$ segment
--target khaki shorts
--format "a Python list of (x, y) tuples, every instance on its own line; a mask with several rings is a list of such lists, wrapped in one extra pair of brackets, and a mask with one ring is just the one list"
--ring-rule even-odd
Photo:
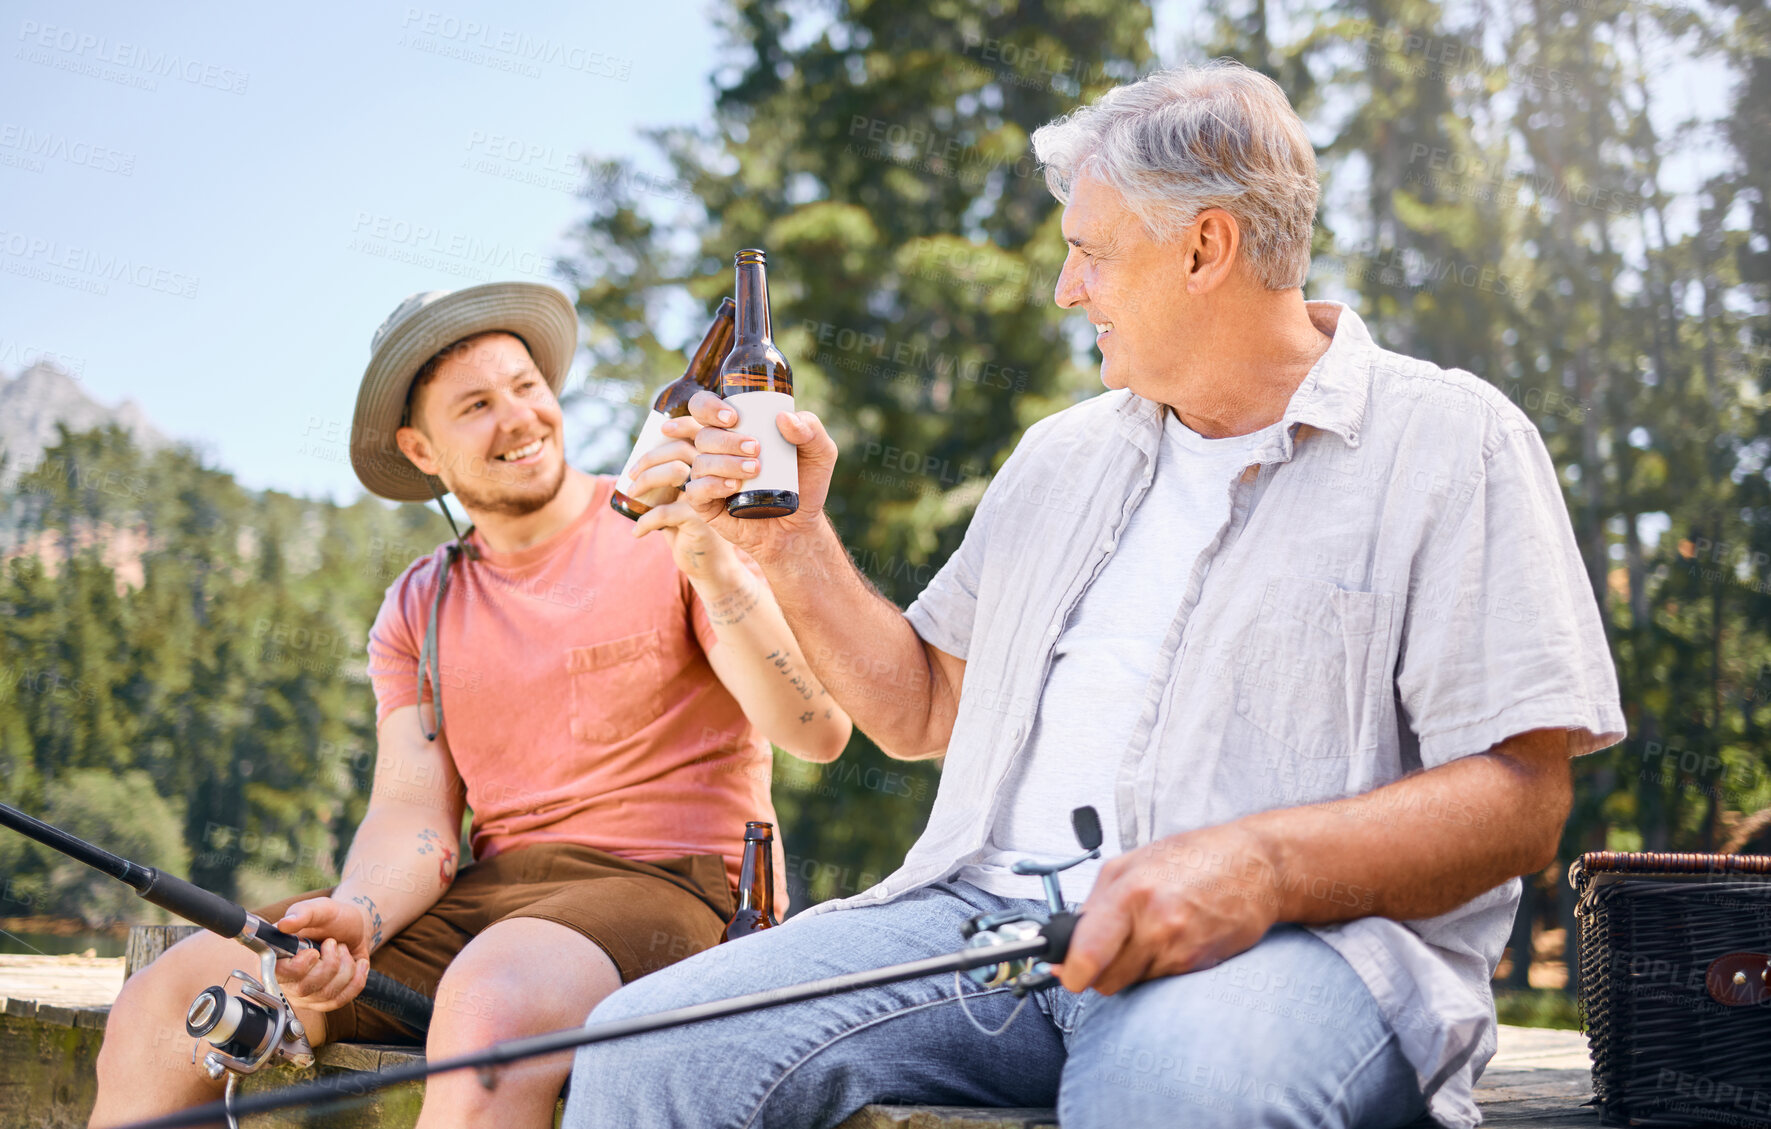
[[(625, 984), (718, 943), (736, 906), (721, 856), (690, 856), (654, 863), (630, 860), (577, 844), (542, 844), (504, 852), (464, 867), (437, 903), (371, 955), (371, 968), (434, 998), (445, 968), (473, 937), (497, 922), (514, 918), (539, 918), (567, 926), (593, 941), (609, 955)], [(423, 1036), (405, 1024), (356, 1001), (325, 1015), (328, 1041), (376, 1043), (423, 1043)], [(296, 901), (330, 894), (332, 887), (303, 893), (252, 911), (273, 924)]]

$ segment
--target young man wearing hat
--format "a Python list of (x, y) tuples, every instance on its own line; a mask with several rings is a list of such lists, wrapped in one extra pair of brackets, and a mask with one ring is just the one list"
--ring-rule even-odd
[[(814, 678), (759, 572), (683, 506), (661, 507), (666, 538), (647, 537), (608, 505), (613, 483), (565, 464), (559, 394), (577, 344), (577, 318), (567, 298), (546, 285), (498, 283), (408, 298), (377, 330), (357, 401), (350, 453), (360, 481), (378, 496), (407, 502), (454, 493), (474, 527), (410, 566), (390, 587), (369, 637), (370, 672), (379, 711), (374, 791), (335, 888), (311, 892), (255, 911), (286, 930), (324, 941), (316, 951), (279, 962), (279, 980), (313, 1041), (418, 1042), (417, 1031), (356, 1001), (371, 967), (436, 997), (426, 1053), (451, 1056), (503, 1039), (574, 1025), (617, 986), (717, 943), (730, 913), (745, 820), (772, 820), (770, 740), (806, 760), (831, 761), (845, 747), (851, 724)], [(93, 1125), (113, 1125), (211, 1100), (220, 1088), (187, 1060), (181, 1019), (193, 996), (242, 963), (238, 944), (204, 933), (183, 941), (127, 983), (109, 1018)], [(430, 1080), (420, 1126), (491, 1124), (514, 1126), (550, 1124), (570, 1055), (506, 1068), (491, 1092), (469, 1071)], [(636, 480), (640, 492), (665, 483), (681, 455), (666, 444)], [(472, 863), (456, 859), (464, 805), (472, 810)]]

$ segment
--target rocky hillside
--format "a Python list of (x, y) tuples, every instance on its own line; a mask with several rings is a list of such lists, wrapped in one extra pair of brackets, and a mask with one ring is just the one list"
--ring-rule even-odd
[(152, 449), (168, 442), (133, 401), (126, 399), (113, 408), (95, 400), (75, 378), (51, 363), (41, 361), (11, 379), (0, 372), (0, 450), (7, 457), (0, 488), (8, 486), (22, 473), (36, 465), (45, 449), (56, 441), (56, 424), (66, 424), (70, 430), (81, 431), (111, 423), (121, 425), (144, 448)]

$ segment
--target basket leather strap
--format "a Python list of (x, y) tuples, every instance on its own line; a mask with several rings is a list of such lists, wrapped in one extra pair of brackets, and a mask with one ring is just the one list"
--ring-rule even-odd
[(1758, 1005), (1771, 998), (1771, 955), (1763, 953), (1736, 952), (1724, 955), (1711, 962), (1706, 973), (1706, 988), (1711, 998), (1726, 1006), (1743, 1006)]

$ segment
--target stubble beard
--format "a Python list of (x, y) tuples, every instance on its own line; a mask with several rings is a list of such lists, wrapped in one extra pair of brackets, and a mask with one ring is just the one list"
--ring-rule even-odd
[(565, 460), (560, 457), (550, 481), (513, 484), (502, 489), (494, 487), (482, 492), (478, 483), (469, 478), (459, 483), (448, 483), (451, 491), (467, 510), (512, 517), (524, 517), (541, 509), (553, 501), (563, 486), (566, 472)]

